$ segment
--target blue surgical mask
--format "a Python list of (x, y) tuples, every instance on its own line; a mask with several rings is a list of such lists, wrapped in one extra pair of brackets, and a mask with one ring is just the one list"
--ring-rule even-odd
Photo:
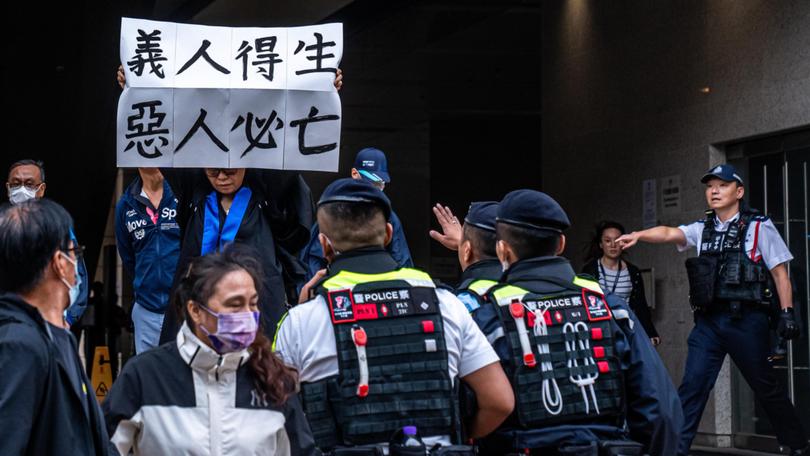
[(75, 283), (72, 287), (64, 277), (61, 278), (62, 282), (68, 287), (69, 291), (69, 302), (68, 307), (72, 306), (77, 300), (79, 296), (80, 292), (80, 288), (82, 281), (80, 274), (79, 275), (78, 262), (72, 259), (67, 255), (60, 251), (59, 253), (65, 257), (68, 261), (72, 263), (74, 267), (75, 279)]

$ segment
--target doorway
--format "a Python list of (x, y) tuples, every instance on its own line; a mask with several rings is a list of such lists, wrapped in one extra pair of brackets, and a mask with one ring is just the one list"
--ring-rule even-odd
[[(726, 147), (727, 160), (739, 168), (747, 180), (746, 197), (752, 206), (769, 216), (781, 234), (795, 258), (787, 265), (794, 287), (794, 306), (803, 329), (801, 338), (789, 342), (786, 358), (773, 362), (779, 380), (788, 392), (806, 429), (810, 429), (810, 341), (807, 332), (810, 309), (810, 274), (810, 228), (808, 192), (810, 181), (810, 130), (805, 129), (737, 143)], [(739, 372), (734, 367), (732, 377), (734, 446), (766, 451), (775, 449), (774, 429), (761, 408), (755, 401), (753, 394)]]

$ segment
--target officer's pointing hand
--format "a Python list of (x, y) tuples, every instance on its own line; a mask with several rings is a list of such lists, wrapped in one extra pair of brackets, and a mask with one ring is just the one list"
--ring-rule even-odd
[(327, 273), (327, 269), (322, 269), (317, 271), (313, 277), (303, 286), (300, 292), (298, 300), (298, 304), (302, 304), (308, 301), (313, 298), (312, 293), (313, 293), (315, 284), (325, 277)]
[(638, 241), (638, 237), (637, 233), (633, 232), (628, 234), (623, 235), (617, 238), (615, 242), (619, 245), (622, 250), (625, 250), (635, 245)]
[(458, 219), (453, 214), (449, 207), (443, 206), (437, 203), (433, 208), (434, 214), (442, 229), (442, 233), (432, 230), (428, 233), (432, 238), (440, 243), (445, 247), (451, 250), (457, 251), (461, 240), (461, 225)]

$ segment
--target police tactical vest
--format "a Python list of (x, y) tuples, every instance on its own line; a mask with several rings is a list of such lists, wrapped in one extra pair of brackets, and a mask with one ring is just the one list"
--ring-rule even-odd
[(540, 295), (513, 285), (504, 285), (491, 291), (491, 300), (496, 306), (510, 349), (510, 359), (502, 361), (515, 391), (517, 424), (525, 428), (536, 428), (548, 425), (600, 420), (613, 425), (622, 419), (624, 404), (624, 378), (616, 352), (611, 323), (612, 314), (598, 283), (577, 277), (573, 283), (559, 283), (567, 289), (551, 295)]
[[(715, 215), (713, 211), (709, 211), (705, 220), (701, 241), (700, 256), (714, 257), (717, 261), (714, 295), (716, 300), (763, 303), (768, 302), (773, 295), (773, 288), (769, 271), (761, 259), (755, 262), (745, 253), (745, 241), (748, 229), (752, 221), (763, 221), (764, 217), (747, 212), (741, 214), (737, 222), (731, 223), (726, 232), (720, 232), (715, 229)], [(758, 233), (756, 233), (752, 253), (756, 254)]]
[(465, 305), (469, 312), (473, 313), (485, 303), (487, 299), (487, 295), (492, 288), (499, 284), (498, 282), (484, 279), (468, 279), (460, 284), (455, 293)]
[(456, 390), (448, 372), (448, 358), (439, 303), (434, 283), (426, 273), (412, 269), (401, 269), (383, 274), (364, 274), (342, 271), (322, 283), (319, 292), (324, 298), (332, 320), (337, 347), (339, 375), (321, 381), (302, 385), (303, 405), (318, 447), (322, 449), (332, 448), (338, 445), (356, 445), (388, 442), (392, 434), (404, 426), (415, 425), (422, 436), (453, 435), (457, 414)]

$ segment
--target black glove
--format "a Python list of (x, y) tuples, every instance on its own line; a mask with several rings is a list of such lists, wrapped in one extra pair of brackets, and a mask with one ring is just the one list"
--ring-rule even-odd
[(777, 328), (777, 335), (787, 340), (798, 338), (801, 332), (799, 325), (794, 316), (793, 309), (792, 307), (788, 308), (782, 309), (779, 315), (780, 316)]

